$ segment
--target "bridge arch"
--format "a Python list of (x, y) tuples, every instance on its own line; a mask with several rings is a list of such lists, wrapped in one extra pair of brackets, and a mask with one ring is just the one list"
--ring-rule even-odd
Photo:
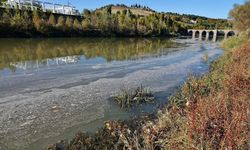
[(201, 37), (199, 38), (204, 39), (205, 39), (207, 34), (207, 31), (203, 30), (205, 31), (200, 31), (200, 35)]
[(220, 37), (225, 37), (226, 32), (224, 31), (218, 31), (218, 32), (217, 36)]
[(228, 31), (226, 35), (225, 33), (225, 37), (227, 38), (231, 36), (234, 36), (235, 34), (235, 32), (233, 31), (229, 31), (229, 33)]
[(206, 29), (202, 30), (190, 29), (189, 28), (188, 33), (190, 36), (192, 33), (192, 37), (193, 39), (198, 38), (200, 40), (204, 39), (207, 40), (211, 40), (216, 41), (218, 36), (224, 35), (224, 38), (226, 38), (230, 36), (237, 35), (237, 31), (233, 30), (217, 30), (219, 29), (213, 30), (204, 30)]
[(214, 37), (214, 31), (208, 31), (208, 40), (212, 40)]
[(192, 36), (194, 32), (193, 30), (189, 30), (188, 32), (188, 36)]
[(195, 38), (199, 38), (200, 32), (201, 31), (196, 30), (195, 32), (194, 30), (194, 34)]

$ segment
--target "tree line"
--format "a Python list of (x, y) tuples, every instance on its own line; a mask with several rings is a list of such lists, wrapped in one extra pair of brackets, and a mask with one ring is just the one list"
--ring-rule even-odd
[[(31, 11), (30, 9), (18, 10), (20, 9), (2, 8), (0, 10), (0, 36), (4, 37), (11, 36), (21, 36), (26, 37), (41, 36), (50, 37), (73, 36), (174, 36), (180, 34), (186, 34), (188, 28), (192, 28), (194, 25), (190, 24), (190, 19), (186, 16), (167, 13), (153, 13), (147, 16), (143, 16), (135, 15), (129, 9), (125, 9), (120, 12), (112, 13), (112, 5), (107, 7), (103, 7), (101, 11), (92, 11), (84, 9), (82, 16), (74, 16), (55, 14), (47, 12), (45, 13), (40, 10)], [(206, 22), (204, 18), (201, 18), (198, 25), (202, 28), (213, 27), (218, 24), (219, 21), (222, 21), (221, 26), (226, 26), (227, 21), (213, 19), (214, 22), (206, 20)], [(204, 22), (208, 24), (207, 26), (204, 26)], [(213, 23), (214, 25), (210, 25)]]

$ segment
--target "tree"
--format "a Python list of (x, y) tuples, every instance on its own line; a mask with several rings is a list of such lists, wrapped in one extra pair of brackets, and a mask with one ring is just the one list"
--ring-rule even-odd
[(73, 26), (74, 30), (79, 31), (82, 29), (81, 25), (77, 18), (75, 20), (74, 18)]
[(48, 19), (48, 24), (51, 26), (55, 26), (56, 24), (56, 20), (53, 14), (50, 14), (49, 21)]
[(85, 17), (89, 17), (91, 15), (91, 11), (87, 9), (84, 9), (83, 12), (83, 16)]
[(231, 13), (229, 14), (233, 24), (234, 28), (242, 32), (247, 31), (249, 28), (250, 30), (250, 1), (246, 1), (244, 5), (235, 5), (233, 10), (229, 12)]
[(125, 10), (122, 10), (122, 14), (126, 15), (127, 13), (127, 9), (123, 9)]
[(63, 16), (59, 16), (57, 22), (57, 26), (62, 27), (65, 25), (65, 20)]
[(91, 28), (91, 20), (88, 18), (84, 19), (83, 19), (81, 23), (82, 24), (82, 28), (85, 30), (87, 30)]
[(0, 22), (6, 23), (10, 23), (10, 18), (12, 18), (12, 14), (10, 8), (6, 8), (2, 15)]
[[(72, 16), (67, 16), (67, 18), (63, 15), (58, 15), (58, 18), (52, 14), (50, 14), (35, 10), (31, 16), (31, 11), (28, 10), (24, 11), (20, 11), (19, 9), (10, 9), (6, 8), (5, 11), (0, 11), (0, 22), (1, 32), (10, 32), (18, 30), (19, 33), (26, 33), (30, 32), (30, 35), (37, 33), (32, 31), (35, 27), (36, 31), (41, 35), (49, 36), (58, 35), (75, 35), (76, 31), (89, 30), (93, 30), (97, 31), (96, 33), (112, 35), (120, 34), (125, 36), (138, 35), (159, 35), (167, 33), (168, 34), (185, 33), (182, 31), (186, 31), (187, 25), (191, 19), (199, 22), (191, 27), (200, 28), (212, 28), (216, 27), (221, 28), (230, 26), (226, 20), (216, 19), (209, 19), (202, 17), (191, 15), (182, 15), (174, 13), (153, 13), (149, 15), (141, 16), (133, 14), (129, 8), (124, 5), (119, 5), (125, 8), (115, 14), (112, 14), (112, 9), (113, 5), (109, 5), (100, 9), (100, 11), (91, 12), (90, 10), (86, 9), (83, 10), (84, 18), (76, 18)], [(245, 28), (249, 28), (249, 22), (247, 22), (249, 17), (249, 13), (241, 15), (246, 23), (240, 26)], [(137, 4), (131, 6), (133, 7), (138, 8), (150, 9), (151, 8), (141, 6)], [(236, 9), (232, 12), (232, 16), (236, 18), (237, 15), (239, 15)], [(249, 12), (249, 7), (244, 7), (244, 11)], [(237, 6), (237, 10), (240, 11), (242, 6)]]
[(67, 26), (70, 30), (73, 26), (73, 19), (72, 18), (68, 16), (66, 19), (66, 28)]
[(32, 17), (32, 21), (37, 31), (40, 31), (41, 29), (42, 22), (40, 18), (39, 12), (36, 10), (34, 12), (33, 10)]
[(110, 6), (109, 5), (106, 9), (107, 13), (110, 15), (112, 12), (112, 7)]
[(0, 0), (0, 6), (2, 6), (2, 3), (8, 1), (6, 0)]
[(29, 12), (26, 10), (23, 12), (23, 16), (22, 17), (24, 22), (23, 23), (23, 28), (26, 30), (30, 29), (32, 26), (31, 16)]
[(23, 23), (24, 22), (20, 12), (19, 10), (16, 10), (13, 16), (10, 20), (10, 25), (13, 26), (17, 28), (21, 27)]

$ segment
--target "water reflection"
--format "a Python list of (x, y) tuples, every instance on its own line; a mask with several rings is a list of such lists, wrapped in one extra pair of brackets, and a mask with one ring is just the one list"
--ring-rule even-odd
[(119, 39), (91, 38), (93, 39), (86, 38), (82, 39), (82, 38), (65, 39), (61, 38), (59, 39), (1, 39), (0, 42), (1, 47), (0, 50), (0, 69), (9, 69), (14, 72), (18, 69), (24, 69), (22, 70), (59, 65), (82, 63), (86, 63), (86, 59), (87, 60), (94, 58), (101, 58), (107, 62), (111, 61), (134, 60), (142, 58), (163, 55), (169, 52), (170, 49), (165, 48), (176, 47), (178, 44), (166, 39), (153, 38), (149, 39), (133, 39), (135, 38), (127, 39), (123, 38)]

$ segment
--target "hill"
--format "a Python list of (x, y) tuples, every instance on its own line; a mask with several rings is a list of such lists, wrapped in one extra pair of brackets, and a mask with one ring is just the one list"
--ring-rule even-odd
[(34, 11), (28, 9), (2, 8), (0, 10), (0, 37), (32, 37), (36, 36), (43, 37), (87, 36), (139, 36), (168, 36), (187, 35), (187, 29), (193, 28), (200, 29), (214, 29), (216, 28), (221, 29), (230, 28), (231, 24), (227, 20), (219, 19), (213, 19), (199, 16), (164, 12), (157, 12), (145, 6), (137, 5), (133, 5), (129, 7), (125, 5), (108, 5), (92, 11), (85, 9), (81, 16), (73, 16), (61, 14), (56, 14), (49, 12), (45, 13), (39, 9)]
[(229, 23), (227, 19), (220, 19), (210, 18), (203, 16), (196, 15), (190, 14), (182, 14), (171, 12), (158, 12), (146, 6), (142, 6), (138, 4), (127, 6), (123, 4), (118, 4), (116, 5), (110, 4), (97, 9), (93, 12), (98, 13), (102, 13), (110, 9), (112, 14), (120, 14), (125, 12), (123, 11), (130, 11), (133, 15), (141, 17), (145, 17), (149, 16), (153, 14), (163, 14), (165, 18), (171, 18), (172, 20), (181, 24), (184, 26), (188, 26), (189, 28), (206, 29), (212, 28), (213, 29), (217, 28), (221, 29), (232, 28), (231, 24)]
[(112, 6), (112, 13), (122, 12), (122, 11), (130, 9), (129, 10), (135, 15), (143, 16), (147, 16), (154, 13), (152, 11), (144, 10), (140, 8), (127, 8), (119, 6)]
[(95, 10), (95, 12), (101, 12), (107, 8), (109, 7), (111, 8), (111, 12), (112, 14), (123, 13), (121, 12), (128, 10), (126, 11), (130, 10), (132, 13), (132, 14), (140, 16), (147, 16), (156, 12), (156, 11), (153, 10), (148, 7), (139, 5), (135, 4), (137, 5), (132, 5), (129, 7), (123, 4), (119, 4), (115, 5), (112, 4), (108, 5), (102, 7)]

